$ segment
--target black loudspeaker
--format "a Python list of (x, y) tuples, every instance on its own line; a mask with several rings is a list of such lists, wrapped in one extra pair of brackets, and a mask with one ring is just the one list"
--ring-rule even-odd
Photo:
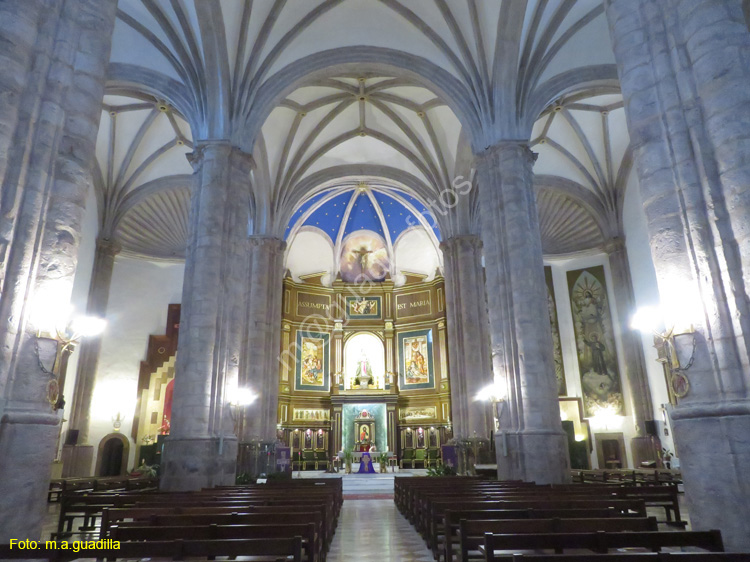
[(65, 443), (65, 445), (76, 445), (77, 443), (79, 434), (79, 430), (75, 429), (70, 429), (67, 433)]
[(655, 420), (645, 420), (645, 430), (647, 435), (652, 436), (656, 436), (658, 435), (658, 431), (657, 424)]

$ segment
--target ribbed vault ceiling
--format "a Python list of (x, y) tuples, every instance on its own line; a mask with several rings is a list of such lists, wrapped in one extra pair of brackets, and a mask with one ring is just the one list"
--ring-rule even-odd
[[(549, 107), (537, 121), (533, 129), (531, 147), (539, 156), (534, 168), (537, 184), (560, 191), (586, 209), (599, 226), (604, 239), (622, 234), (622, 209), (628, 178), (632, 165), (632, 154), (630, 150), (622, 98), (619, 93), (597, 94), (582, 94), (565, 98)], [(575, 236), (580, 237), (589, 225), (580, 223), (581, 232)], [(540, 209), (540, 217), (551, 213)]]
[(274, 213), (281, 222), (276, 228), (285, 226), (289, 216), (301, 199), (310, 195), (301, 187), (307, 177), (341, 166), (366, 164), (384, 171), (395, 170), (412, 177), (423, 186), (422, 196), (434, 198), (453, 181), (461, 126), (452, 111), (428, 90), (396, 77), (365, 75), (357, 76), (335, 76), (298, 89), (288, 95), (270, 115), (262, 129), (262, 136), (255, 151), (259, 169), (256, 174), (260, 179), (259, 184), (270, 186)]
[(190, 128), (170, 105), (145, 96), (135, 97), (119, 95), (105, 95), (97, 143), (94, 182), (97, 196), (101, 237), (115, 240), (121, 244), (124, 253), (164, 259), (180, 259), (184, 257), (191, 168), (185, 156), (192, 148)]
[[(192, 139), (229, 138), (253, 154), (258, 166), (253, 179), (255, 209), (254, 227), (282, 235), (298, 205), (340, 175), (385, 178), (403, 183), (428, 206), (459, 176), (470, 176), (471, 153), (500, 137), (531, 137), (533, 150), (541, 155), (535, 167), (540, 221), (546, 254), (587, 250), (621, 231), (621, 206), (630, 163), (622, 100), (615, 92), (613, 57), (601, 0), (466, 0), (409, 2), (393, 0), (265, 0), (172, 1), (120, 0), (110, 66), (111, 77), (98, 140), (96, 180), (102, 236), (117, 238), (126, 253), (176, 260), (184, 255), (191, 169), (183, 155), (191, 150)], [(476, 202), (472, 194), (447, 216), (437, 214), (444, 236), (476, 229)]]

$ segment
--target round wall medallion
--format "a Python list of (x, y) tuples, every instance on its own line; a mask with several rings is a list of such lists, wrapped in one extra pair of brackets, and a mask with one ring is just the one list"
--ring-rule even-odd
[(59, 398), (59, 384), (57, 379), (53, 377), (47, 384), (47, 398), (50, 404), (54, 407), (57, 403)]
[(690, 384), (688, 379), (683, 373), (677, 372), (672, 374), (670, 381), (674, 395), (679, 398), (682, 398), (688, 394), (690, 388)]

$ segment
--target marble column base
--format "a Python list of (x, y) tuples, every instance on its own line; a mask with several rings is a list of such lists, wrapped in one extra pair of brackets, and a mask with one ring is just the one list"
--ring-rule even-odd
[(726, 550), (733, 551), (750, 551), (750, 534), (747, 529), (750, 518), (750, 479), (747, 474), (750, 463), (750, 402), (744, 401), (718, 405), (680, 406), (674, 409), (671, 416), (676, 449), (684, 482), (685, 494), (693, 530), (720, 529)]
[(49, 407), (45, 405), (47, 412), (5, 410), (0, 423), (0, 500), (0, 543), (8, 544), (11, 538), (37, 540), (41, 538), (43, 522), (47, 512), (47, 498), (52, 462), (55, 456), (55, 446), (59, 429), (59, 417), (49, 411)]
[(562, 431), (558, 432), (536, 431), (530, 430), (517, 432), (496, 432), (495, 437), (495, 445), (497, 460), (499, 480), (519, 480), (541, 484), (554, 484), (567, 483), (571, 481), (567, 437)]
[(637, 469), (641, 467), (641, 462), (658, 461), (661, 448), (660, 440), (656, 437), (650, 436), (643, 436), (641, 437), (635, 437), (631, 439), (631, 448), (633, 465), (632, 466)]
[(164, 491), (192, 491), (219, 486), (231, 485), (235, 484), (238, 445), (237, 438), (233, 435), (225, 436), (222, 441), (219, 437), (201, 438), (173, 438), (169, 437), (165, 440), (160, 471), (160, 489)]
[(63, 473), (63, 477), (85, 477), (92, 476), (92, 466), (94, 453), (94, 449), (93, 445), (64, 445), (62, 451)]

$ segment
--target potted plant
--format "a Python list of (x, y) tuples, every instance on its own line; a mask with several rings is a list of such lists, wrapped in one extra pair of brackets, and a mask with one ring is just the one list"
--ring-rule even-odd
[(380, 472), (382, 473), (387, 473), (388, 453), (386, 452), (382, 452), (378, 455), (378, 459), (380, 467)]
[(344, 453), (345, 469), (345, 473), (347, 474), (351, 474), (352, 470), (353, 452), (353, 450), (346, 450)]
[(152, 478), (156, 477), (158, 473), (159, 465), (147, 465), (143, 460), (141, 465), (133, 470), (130, 474), (131, 477), (141, 477)]

